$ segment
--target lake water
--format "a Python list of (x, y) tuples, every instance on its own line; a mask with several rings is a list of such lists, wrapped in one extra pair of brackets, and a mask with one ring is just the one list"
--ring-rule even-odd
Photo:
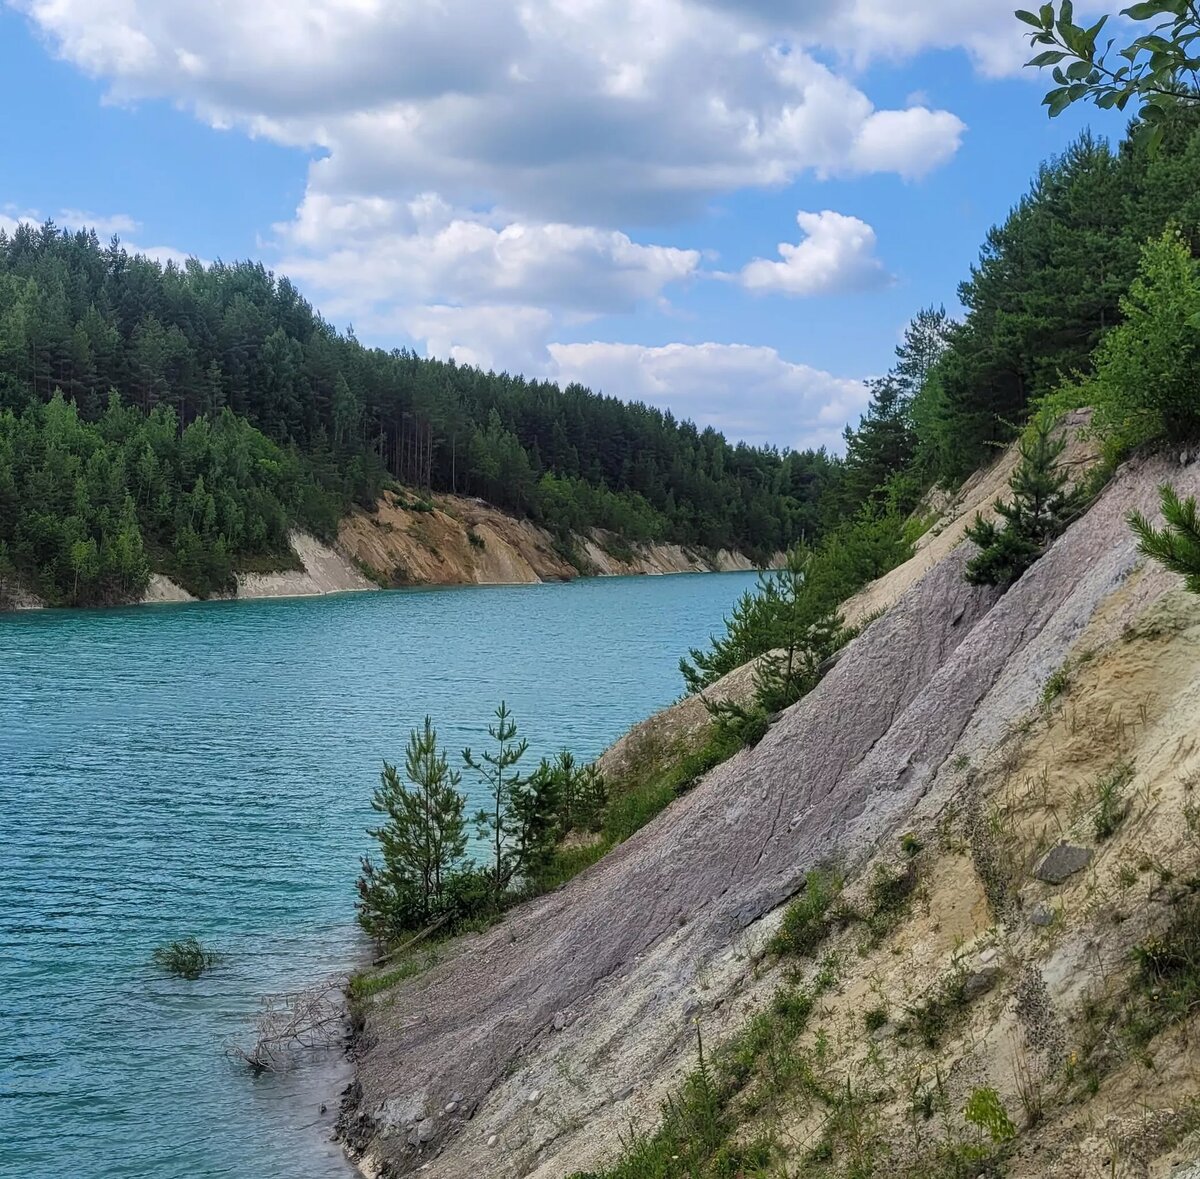
[[(381, 758), (401, 761), (408, 730), (429, 712), (455, 761), (464, 744), (483, 744), (490, 715), (503, 696), (531, 741), (530, 758), (567, 747), (590, 759), (633, 723), (680, 695), (679, 656), (708, 637), (753, 577), (737, 574), (581, 581), (566, 585), (365, 594), (313, 600), (219, 603), (106, 611), (0, 614), (0, 1174), (4, 1179), (266, 1177), (321, 1179), (350, 1173), (328, 1134), (345, 1070), (337, 1061), (291, 1075), (250, 1079), (223, 1052), (230, 1041), (245, 1040), (261, 996), (345, 971), (365, 953), (353, 919), (353, 886)], [(195, 983), (164, 977), (149, 964), (154, 946), (192, 933), (223, 953), (221, 965)]]

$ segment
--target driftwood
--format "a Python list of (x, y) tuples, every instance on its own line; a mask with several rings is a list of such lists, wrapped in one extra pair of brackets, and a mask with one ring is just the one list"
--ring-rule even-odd
[(450, 914), (445, 914), (405, 942), (375, 960), (374, 966), (380, 966), (398, 957), (436, 931), (448, 922), (450, 918)]
[(231, 1057), (243, 1063), (255, 1074), (283, 1071), (295, 1064), (300, 1054), (334, 1047), (343, 1039), (346, 1030), (345, 991), (348, 980), (338, 977), (291, 994), (265, 995), (255, 1021), (256, 1037), (252, 1046), (231, 1045), (227, 1051)]

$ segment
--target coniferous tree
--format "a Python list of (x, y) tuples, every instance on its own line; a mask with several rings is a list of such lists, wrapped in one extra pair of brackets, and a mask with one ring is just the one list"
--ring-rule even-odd
[(1036, 418), (1029, 432), (1020, 442), (1020, 460), (1009, 482), (1014, 497), (1008, 502), (996, 500), (994, 507), (1002, 522), (984, 519), (980, 513), (965, 534), (980, 550), (966, 565), (965, 578), (971, 584), (1009, 586), (1042, 556), (1054, 539), (1060, 535), (1077, 512), (1081, 502), (1081, 491), (1071, 488), (1069, 474), (1058, 462), (1067, 444), (1064, 436), (1054, 437), (1055, 422), (1043, 413)]
[(485, 750), (478, 759), (469, 747), (463, 751), (463, 763), (476, 773), (489, 798), (489, 807), (479, 809), (475, 817), (477, 838), (489, 844), (491, 862), (488, 871), (494, 905), (498, 908), (513, 877), (521, 866), (512, 844), (521, 820), (514, 812), (514, 793), (526, 785), (518, 766), (528, 747), (528, 742), (519, 735), (518, 726), (503, 700), (495, 712), (496, 722), (487, 730), (494, 743), (494, 749)]
[(594, 764), (580, 766), (570, 750), (562, 750), (553, 762), (544, 761), (539, 768), (554, 775), (558, 781), (560, 826), (563, 836), (575, 830), (588, 831), (596, 829), (602, 817), (607, 798), (607, 789), (602, 775)]
[(449, 769), (446, 753), (439, 750), (431, 718), (426, 716), (422, 730), (412, 730), (406, 751), (405, 766), (406, 785), (394, 765), (385, 763), (371, 806), (386, 820), (368, 833), (379, 842), (381, 862), (378, 868), (365, 856), (358, 883), (360, 922), (371, 935), (386, 942), (406, 931), (418, 929), (445, 913), (448, 884), (466, 852), (465, 801), (457, 789), (462, 777)]
[(558, 842), (565, 833), (563, 826), (563, 780), (550, 764), (543, 761), (529, 777), (513, 782), (509, 792), (506, 824), (510, 839), (510, 878), (521, 880), (528, 889), (537, 890), (546, 871), (551, 865)]
[(1165, 484), (1160, 490), (1162, 514), (1165, 520), (1165, 527), (1157, 530), (1146, 517), (1134, 511), (1129, 518), (1129, 523), (1139, 538), (1139, 551), (1159, 562), (1168, 569), (1185, 577), (1185, 587), (1192, 593), (1200, 594), (1200, 517), (1194, 496), (1182, 501), (1174, 487)]

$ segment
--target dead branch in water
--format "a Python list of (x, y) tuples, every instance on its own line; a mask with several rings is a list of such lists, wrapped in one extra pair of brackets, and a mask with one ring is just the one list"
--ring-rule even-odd
[(271, 1071), (282, 1071), (292, 1066), (298, 1053), (334, 1047), (339, 1043), (346, 1030), (344, 994), (347, 983), (344, 978), (335, 978), (294, 993), (265, 996), (255, 1020), (256, 1037), (252, 1047), (232, 1045), (226, 1050), (231, 1057), (242, 1062), (256, 1074)]

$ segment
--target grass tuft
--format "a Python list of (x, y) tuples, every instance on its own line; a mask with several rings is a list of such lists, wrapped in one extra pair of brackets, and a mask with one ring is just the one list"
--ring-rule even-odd
[(203, 946), (196, 937), (188, 937), (167, 943), (154, 950), (152, 957), (154, 964), (167, 973), (192, 981), (196, 980), (219, 961), (219, 955)]

